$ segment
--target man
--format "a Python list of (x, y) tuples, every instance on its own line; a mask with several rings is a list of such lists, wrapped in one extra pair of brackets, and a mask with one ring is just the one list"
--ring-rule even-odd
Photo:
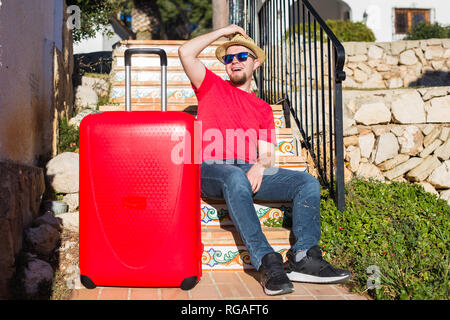
[[(274, 295), (294, 292), (292, 281), (322, 283), (335, 283), (347, 281), (352, 275), (349, 271), (334, 268), (322, 258), (322, 254), (318, 244), (320, 237), (320, 185), (316, 179), (308, 173), (273, 167), (275, 163), (275, 151), (276, 141), (272, 111), (270, 105), (258, 98), (251, 91), (252, 73), (264, 62), (265, 56), (263, 50), (256, 46), (240, 26), (231, 25), (200, 36), (187, 42), (180, 47), (178, 53), (185, 72), (189, 78), (198, 100), (198, 112), (197, 119), (202, 121), (203, 141), (203, 154), (201, 168), (201, 189), (202, 195), (213, 198), (225, 198), (230, 216), (241, 237), (250, 255), (252, 265), (260, 272), (260, 281), (267, 295)], [(291, 248), (293, 255), (289, 257), (284, 271), (282, 256), (273, 250), (263, 233), (253, 203), (254, 199), (258, 200), (289, 201), (293, 202), (292, 229), (297, 241)], [(226, 81), (214, 74), (203, 65), (198, 56), (208, 45), (222, 37), (230, 37), (234, 35), (233, 39), (219, 46), (216, 51), (216, 57), (223, 63), (230, 80)], [(204, 144), (214, 132), (214, 151)], [(237, 148), (234, 141), (245, 141), (245, 150)]]

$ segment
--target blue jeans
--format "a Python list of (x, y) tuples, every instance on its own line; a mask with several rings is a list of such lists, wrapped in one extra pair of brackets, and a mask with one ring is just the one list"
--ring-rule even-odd
[(317, 179), (308, 173), (280, 168), (270, 168), (265, 170), (260, 189), (254, 194), (246, 174), (253, 164), (235, 159), (228, 159), (219, 164), (208, 161), (201, 163), (201, 192), (203, 196), (214, 198), (225, 199), (230, 217), (238, 231), (250, 255), (252, 265), (258, 270), (261, 264), (261, 260), (267, 253), (274, 252), (262, 231), (261, 225), (253, 204), (253, 200), (277, 201), (292, 201), (293, 206), (292, 215), (292, 230), (296, 240), (291, 249), (295, 254), (300, 250), (306, 250), (317, 244), (320, 238), (320, 185)]

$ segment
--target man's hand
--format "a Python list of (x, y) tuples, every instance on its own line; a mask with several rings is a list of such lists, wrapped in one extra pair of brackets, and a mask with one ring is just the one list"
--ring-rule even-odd
[(260, 163), (256, 162), (250, 169), (247, 173), (247, 177), (252, 187), (253, 193), (257, 193), (260, 188), (262, 181), (264, 173), (265, 167)]
[(229, 37), (229, 38), (233, 37), (236, 33), (239, 33), (246, 38), (250, 37), (248, 36), (243, 28), (239, 26), (233, 24), (231, 25), (230, 25), (221, 29), (221, 31), (225, 37)]
[(271, 143), (264, 140), (258, 140), (258, 150), (259, 156), (256, 162), (250, 169), (247, 173), (247, 176), (252, 187), (253, 193), (257, 193), (260, 188), (262, 181), (265, 169), (271, 168), (275, 163), (275, 146)]

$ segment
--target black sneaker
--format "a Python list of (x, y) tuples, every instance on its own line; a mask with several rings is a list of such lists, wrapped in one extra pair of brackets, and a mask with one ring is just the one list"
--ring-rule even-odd
[(346, 282), (350, 279), (352, 275), (350, 271), (335, 268), (322, 258), (322, 253), (319, 246), (314, 246), (308, 250), (305, 257), (298, 262), (295, 262), (295, 256), (292, 255), (288, 257), (288, 261), (286, 264), (286, 272), (288, 277), (291, 281), (302, 282), (329, 284)]
[(260, 282), (263, 287), (266, 294), (269, 295), (277, 295), (291, 293), (294, 291), (294, 287), (291, 281), (287, 277), (283, 267), (283, 260), (281, 254), (276, 252), (274, 252), (265, 255), (262, 260), (262, 263), (258, 271), (260, 272)]

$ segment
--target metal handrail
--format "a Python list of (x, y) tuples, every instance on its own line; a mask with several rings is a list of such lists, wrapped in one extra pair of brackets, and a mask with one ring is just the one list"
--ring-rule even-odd
[[(255, 75), (260, 97), (270, 103), (282, 103), (284, 107), (292, 116), (300, 132), (302, 143), (307, 149), (315, 164), (321, 183), (329, 187), (331, 194), (336, 200), (339, 211), (345, 211), (344, 166), (342, 92), (342, 82), (345, 78), (344, 66), (345, 60), (345, 51), (343, 46), (322, 18), (308, 0), (231, 0), (230, 5), (230, 22), (243, 26), (247, 32), (266, 52), (266, 61)], [(328, 112), (328, 123), (326, 119), (326, 112)]]

